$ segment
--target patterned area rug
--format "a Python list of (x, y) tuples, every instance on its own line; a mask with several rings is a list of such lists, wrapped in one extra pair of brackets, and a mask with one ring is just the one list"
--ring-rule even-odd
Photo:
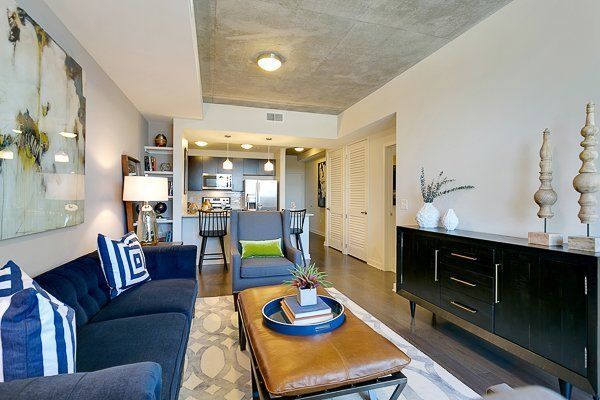
[[(251, 388), (250, 371), (250, 360), (247, 352), (240, 352), (238, 344), (238, 324), (237, 315), (234, 311), (232, 295), (208, 298), (198, 298), (196, 305), (196, 317), (193, 323), (188, 346), (183, 383), (180, 393), (180, 400), (197, 400), (218, 399), (233, 400), (250, 399)], [(377, 332), (387, 338), (412, 358), (412, 362), (403, 371), (409, 380), (400, 398), (408, 400), (463, 400), (479, 398), (477, 394), (419, 350), (359, 306), (335, 289), (331, 288), (328, 292)], [(393, 388), (377, 390), (379, 400), (388, 400)], [(335, 398), (341, 400), (361, 400), (365, 396), (352, 395)]]

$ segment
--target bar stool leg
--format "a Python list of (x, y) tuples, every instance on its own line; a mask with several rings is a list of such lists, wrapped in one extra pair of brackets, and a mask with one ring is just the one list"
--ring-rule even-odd
[(301, 254), (303, 261), (304, 266), (306, 266), (306, 261), (304, 253), (303, 248), (302, 242), (300, 234), (296, 234), (297, 247), (301, 252)]
[(228, 266), (226, 257), (225, 252), (224, 244), (224, 240), (223, 236), (219, 236), (219, 239), (222, 252), (223, 259), (225, 270), (228, 271)]
[(202, 271), (203, 261), (205, 253), (207, 238), (203, 236), (202, 237), (201, 246), (199, 262), (198, 267), (199, 273), (203, 272)]

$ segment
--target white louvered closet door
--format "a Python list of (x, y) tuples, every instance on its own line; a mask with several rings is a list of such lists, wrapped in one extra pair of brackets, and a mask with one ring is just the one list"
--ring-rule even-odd
[(328, 245), (343, 252), (344, 217), (344, 184), (343, 179), (344, 165), (343, 160), (344, 148), (329, 152), (329, 158), (327, 168), (328, 176), (327, 185), (329, 189), (327, 194), (329, 203), (327, 211), (328, 225)]
[(347, 253), (352, 256), (366, 261), (367, 257), (368, 223), (368, 140), (363, 140), (348, 146), (347, 151), (348, 158), (347, 213)]

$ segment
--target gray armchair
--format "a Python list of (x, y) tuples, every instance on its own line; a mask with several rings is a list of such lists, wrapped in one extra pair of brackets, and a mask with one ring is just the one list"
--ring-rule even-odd
[[(232, 285), (234, 296), (239, 292), (247, 288), (270, 285), (279, 284), (286, 280), (290, 279), (290, 269), (294, 268), (296, 264), (302, 265), (302, 257), (301, 252), (292, 246), (290, 235), (290, 214), (287, 210), (282, 212), (274, 211), (232, 211), (230, 223), (231, 255), (230, 261), (232, 268)], [(267, 240), (283, 238), (282, 249), (285, 257), (260, 257), (241, 259), (241, 251), (240, 240)]]

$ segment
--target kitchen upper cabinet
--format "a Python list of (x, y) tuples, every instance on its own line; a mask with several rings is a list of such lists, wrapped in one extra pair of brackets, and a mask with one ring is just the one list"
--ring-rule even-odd
[(254, 175), (254, 176), (258, 175), (259, 161), (260, 160), (254, 159), (243, 159), (243, 174), (246, 175)]
[(202, 189), (203, 160), (203, 157), (199, 156), (188, 156), (188, 178), (187, 187), (189, 191), (201, 191)]
[(244, 165), (243, 159), (236, 158), (231, 160), (233, 164), (232, 177), (232, 191), (239, 192), (245, 191), (244, 190), (243, 182), (244, 178), (243, 177), (244, 173), (243, 169)]
[(216, 174), (218, 173), (219, 165), (219, 158), (217, 157), (205, 156), (202, 157), (203, 161), (203, 173), (208, 174)]
[(440, 290), (437, 266), (437, 259), (438, 253), (437, 246), (437, 240), (420, 235), (403, 232), (402, 237), (401, 264), (401, 288), (408, 292), (434, 304), (438, 305), (440, 301)]

